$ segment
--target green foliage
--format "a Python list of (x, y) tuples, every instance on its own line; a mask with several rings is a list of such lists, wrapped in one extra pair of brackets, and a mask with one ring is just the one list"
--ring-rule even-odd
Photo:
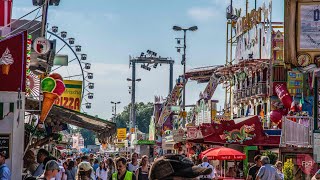
[(292, 159), (288, 159), (284, 164), (283, 168), (284, 180), (293, 180), (294, 178), (293, 172), (294, 168), (294, 163), (293, 165)]
[(85, 146), (89, 145), (93, 145), (95, 144), (95, 140), (96, 136), (94, 132), (83, 128), (79, 130), (81, 131), (80, 132), (82, 136), (84, 139), (84, 144)]
[[(149, 131), (149, 127), (151, 116), (153, 115), (153, 111), (154, 107), (153, 108), (153, 103), (145, 103), (141, 102), (135, 104), (136, 108), (136, 125), (137, 125), (139, 130), (144, 133), (148, 133)], [(129, 123), (130, 115), (131, 104), (127, 105), (129, 106), (125, 106), (123, 111), (118, 115), (117, 115), (115, 120), (117, 128), (124, 128), (129, 127)]]
[(267, 151), (262, 154), (264, 156), (268, 156), (270, 160), (270, 164), (274, 165), (276, 162), (278, 158), (277, 154), (271, 151)]
[(25, 124), (25, 130), (27, 134), (31, 133), (33, 137), (34, 136), (35, 136), (39, 138), (42, 137), (46, 137), (47, 135), (46, 131), (38, 131), (38, 129), (34, 126), (29, 124)]

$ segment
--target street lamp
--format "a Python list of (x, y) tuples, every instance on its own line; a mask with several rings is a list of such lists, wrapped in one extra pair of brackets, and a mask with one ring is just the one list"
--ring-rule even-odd
[[(141, 80), (141, 78), (139, 78), (134, 81), (140, 82)], [(132, 81), (132, 79), (131, 78), (127, 78), (127, 81)]]
[(122, 103), (120, 101), (116, 102), (111, 101), (111, 104), (115, 105), (114, 106), (114, 114), (111, 115), (114, 115), (114, 120), (113, 121), (115, 122), (116, 115), (117, 115), (116, 111), (117, 107), (117, 103), (118, 104)]
[[(183, 31), (184, 33), (183, 41), (184, 39), (183, 49), (182, 62), (181, 62), (184, 67), (183, 76), (183, 107), (183, 112), (185, 112), (185, 100), (186, 96), (185, 95), (186, 79), (185, 75), (186, 73), (186, 32), (189, 31), (194, 31), (198, 30), (198, 28), (197, 26), (193, 26), (188, 28), (183, 28), (179, 26), (173, 26), (172, 30), (173, 29), (175, 31)], [(178, 38), (178, 42), (176, 43), (180, 44), (180, 38)], [(185, 118), (183, 118), (183, 124), (185, 124)]]
[[(136, 79), (135, 76), (135, 72), (132, 79), (131, 78), (127, 78), (127, 81), (131, 81), (132, 82), (131, 91), (131, 106), (130, 121), (131, 122), (130, 131), (131, 133), (131, 128), (134, 128), (135, 122), (135, 113), (136, 115), (135, 108), (135, 90), (136, 92), (135, 84), (136, 82), (140, 82), (141, 80), (141, 78)], [(135, 63), (133, 63), (134, 65), (135, 67)]]

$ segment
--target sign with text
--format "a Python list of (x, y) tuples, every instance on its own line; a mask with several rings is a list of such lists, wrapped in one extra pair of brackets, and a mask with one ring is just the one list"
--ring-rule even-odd
[(181, 142), (185, 139), (184, 138), (185, 133), (183, 129), (179, 129), (177, 130), (173, 130), (173, 138), (175, 142)]
[(72, 80), (64, 80), (64, 82), (66, 89), (64, 93), (55, 101), (55, 104), (79, 112), (81, 107), (82, 88), (82, 81)]
[(244, 17), (238, 19), (236, 26), (237, 41), (235, 59), (237, 63), (242, 60), (259, 59), (271, 59), (271, 46), (272, 42), (271, 41), (272, 33), (271, 22), (272, 2), (271, 0), (267, 3), (263, 3), (262, 7), (257, 10), (253, 10)]
[(203, 138), (201, 130), (197, 127), (195, 126), (190, 126), (188, 127), (187, 128), (187, 140), (194, 139), (199, 139)]
[(319, 1), (314, 3), (300, 3), (299, 6), (298, 12), (300, 16), (297, 17), (299, 17), (298, 22), (299, 20), (298, 27), (298, 50), (302, 51), (307, 50), (316, 51), (314, 50), (320, 51), (320, 36), (318, 35), (320, 30), (320, 5)]
[(117, 134), (118, 140), (121, 140), (126, 139), (126, 133), (127, 135), (126, 130), (126, 128), (118, 128), (117, 130)]
[(26, 65), (27, 45), (26, 47), (27, 41), (27, 31), (21, 33), (14, 36), (11, 36), (0, 41), (0, 91), (12, 91), (16, 92), (20, 89), (22, 92), (26, 92)]
[(5, 155), (5, 159), (9, 159), (10, 157), (10, 136), (8, 133), (7, 135), (1, 134), (0, 137), (0, 152), (4, 153)]

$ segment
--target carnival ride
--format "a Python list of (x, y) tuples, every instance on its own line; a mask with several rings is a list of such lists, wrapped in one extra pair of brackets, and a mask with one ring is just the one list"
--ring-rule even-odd
[[(213, 117), (208, 125), (203, 122), (197, 122), (197, 110), (192, 111), (188, 125), (199, 126), (202, 130), (204, 137), (208, 137), (219, 134), (222, 139), (216, 140), (206, 138), (202, 139), (207, 142), (219, 142), (223, 139), (230, 143), (243, 143), (244, 139), (237, 139), (231, 140), (233, 132), (243, 134), (247, 131), (255, 129), (255, 132), (259, 131), (259, 144), (278, 146), (280, 142), (281, 127), (282, 123), (287, 123), (287, 117), (282, 121), (282, 116), (286, 116), (291, 107), (297, 109), (297, 104), (292, 105), (294, 101), (291, 97), (285, 85), (287, 80), (283, 75), (287, 73), (286, 67), (283, 58), (283, 23), (275, 22), (271, 22), (271, 11), (272, 5), (270, 3), (254, 10), (247, 16), (242, 18), (238, 15), (234, 14), (228, 18), (227, 25), (227, 33), (226, 64), (219, 66), (212, 66), (197, 68), (187, 71), (185, 75), (186, 80), (194, 80), (200, 83), (208, 83), (205, 89), (201, 94), (198, 101), (205, 100), (205, 103), (209, 103), (218, 85), (222, 83), (222, 87), (226, 89), (224, 114), (226, 122), (218, 120), (217, 122)], [(165, 100), (162, 107), (158, 121), (158, 125), (162, 128), (164, 123), (168, 121), (172, 112), (170, 107), (180, 105), (178, 101), (182, 85), (177, 83), (171, 94)], [(217, 129), (224, 129), (226, 132), (217, 133)], [(251, 121), (255, 121), (256, 127), (252, 127)], [(296, 115), (302, 115), (299, 109)], [(235, 13), (229, 6), (230, 13)], [(251, 117), (246, 119), (240, 117)], [(293, 126), (300, 126), (296, 124)]]

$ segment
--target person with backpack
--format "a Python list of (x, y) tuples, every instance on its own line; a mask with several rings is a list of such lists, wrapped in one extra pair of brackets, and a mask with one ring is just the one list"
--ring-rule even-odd
[(200, 179), (201, 180), (209, 180), (216, 179), (217, 176), (216, 175), (214, 167), (209, 163), (207, 156), (205, 156), (202, 158), (202, 162), (199, 166), (199, 167), (212, 169), (212, 170), (211, 174), (205, 175), (203, 175), (199, 177)]
[(137, 180), (149, 180), (148, 175), (149, 177), (149, 172), (150, 168), (149, 165), (149, 161), (148, 156), (144, 155), (141, 160), (140, 165), (140, 167), (136, 170), (135, 175), (136, 173)]

